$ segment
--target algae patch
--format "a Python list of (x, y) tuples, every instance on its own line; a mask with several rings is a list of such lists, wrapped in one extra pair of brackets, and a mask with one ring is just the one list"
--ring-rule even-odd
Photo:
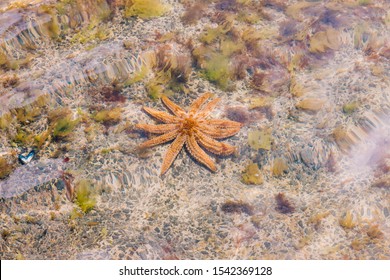
[(148, 19), (158, 17), (163, 15), (168, 11), (170, 7), (167, 5), (162, 4), (160, 0), (127, 0), (125, 5), (125, 9), (124, 16), (127, 17), (137, 16), (143, 19)]
[(261, 172), (261, 171), (256, 163), (250, 163), (246, 168), (243, 174), (242, 175), (242, 182), (249, 185), (250, 184), (259, 185), (263, 183), (263, 176)]
[(248, 142), (251, 148), (255, 150), (263, 149), (264, 150), (270, 150), (271, 148), (272, 140), (271, 129), (265, 129), (263, 130), (254, 130), (249, 132), (248, 135)]
[(94, 208), (96, 204), (96, 196), (94, 192), (93, 193), (93, 188), (92, 184), (89, 180), (83, 179), (76, 184), (76, 198), (75, 202), (85, 214)]

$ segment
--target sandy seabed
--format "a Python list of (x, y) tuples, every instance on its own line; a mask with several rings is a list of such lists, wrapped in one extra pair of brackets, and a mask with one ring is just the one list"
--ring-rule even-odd
[[(390, 7), (388, 1), (241, 1), (237, 0), (159, 1), (165, 5), (162, 14), (149, 18), (129, 15), (129, 1), (43, 1), (7, 1), (0, 3), (0, 205), (0, 259), (390, 259), (390, 41)], [(185, 109), (204, 92), (210, 92), (222, 99), (209, 118), (229, 119), (243, 123), (240, 132), (222, 141), (237, 147), (236, 154), (224, 157), (209, 154), (219, 169), (214, 173), (195, 161), (184, 148), (165, 175), (160, 176), (161, 164), (169, 145), (160, 145), (139, 153), (135, 147), (152, 136), (136, 130), (134, 123), (155, 123), (142, 109), (144, 105), (167, 112), (158, 98), (163, 94)], [(37, 153), (31, 161), (23, 165), (18, 160), (18, 154), (27, 154), (31, 149)]]

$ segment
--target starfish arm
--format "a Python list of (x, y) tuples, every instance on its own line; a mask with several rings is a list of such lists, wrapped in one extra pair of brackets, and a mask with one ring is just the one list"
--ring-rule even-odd
[(164, 95), (161, 99), (164, 104), (175, 116), (180, 117), (184, 117), (186, 116), (186, 112), (176, 104), (166, 97)]
[(206, 166), (211, 170), (215, 172), (216, 168), (215, 164), (206, 153), (202, 150), (198, 144), (194, 135), (195, 134), (191, 134), (188, 138), (186, 142), (186, 146), (188, 149), (191, 155), (199, 162)]
[(235, 147), (228, 144), (219, 142), (199, 131), (196, 131), (195, 136), (198, 141), (204, 148), (213, 153), (219, 155), (228, 155), (232, 154), (235, 150)]
[(199, 111), (196, 115), (196, 118), (200, 118), (199, 119), (207, 117), (210, 113), (216, 106), (217, 104), (220, 100), (220, 98), (217, 98), (211, 101), (207, 104), (205, 105), (203, 109)]
[(187, 137), (187, 135), (183, 133), (180, 133), (172, 143), (167, 151), (162, 164), (161, 171), (160, 175), (163, 175), (169, 168), (177, 156), (186, 141)]
[(136, 128), (139, 129), (152, 133), (160, 134), (162, 133), (166, 133), (176, 129), (180, 127), (179, 126), (178, 124), (160, 124), (156, 125), (146, 124), (138, 124), (137, 123)]
[(241, 128), (242, 126), (242, 124), (241, 123), (229, 120), (211, 119), (213, 120), (203, 120), (199, 123), (206, 125), (218, 128)]
[(169, 114), (165, 112), (156, 110), (148, 107), (143, 107), (143, 110), (147, 112), (150, 115), (160, 121), (164, 123), (176, 123), (180, 122), (180, 118), (177, 117)]
[(189, 113), (192, 115), (196, 113), (204, 103), (207, 99), (211, 97), (211, 93), (207, 92), (208, 93), (205, 93), (194, 101), (191, 105), (189, 109)]
[(231, 128), (226, 128), (210, 126), (206, 125), (201, 125), (203, 126), (199, 126), (199, 130), (205, 134), (213, 138), (217, 139), (221, 139), (229, 137), (234, 135), (239, 132), (240, 128), (241, 127)]
[(146, 141), (139, 145), (139, 148), (142, 149), (151, 147), (157, 145), (165, 143), (175, 138), (178, 134), (178, 130), (174, 130), (156, 137)]

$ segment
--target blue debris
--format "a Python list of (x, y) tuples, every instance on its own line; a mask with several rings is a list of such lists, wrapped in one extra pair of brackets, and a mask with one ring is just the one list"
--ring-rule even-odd
[(36, 153), (34, 150), (31, 150), (28, 154), (27, 156), (23, 155), (24, 154), (19, 154), (18, 159), (21, 164), (27, 164), (31, 162), (31, 161), (34, 157)]

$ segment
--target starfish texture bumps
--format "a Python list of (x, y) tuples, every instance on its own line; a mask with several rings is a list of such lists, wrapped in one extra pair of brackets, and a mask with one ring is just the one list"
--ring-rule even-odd
[(221, 139), (229, 137), (239, 132), (241, 127), (241, 123), (228, 120), (212, 119), (206, 119), (221, 99), (216, 98), (205, 105), (206, 100), (211, 97), (211, 93), (205, 93), (193, 102), (190, 107), (188, 112), (185, 111), (176, 104), (164, 96), (161, 98), (163, 103), (172, 113), (172, 114), (147, 107), (143, 107), (144, 111), (162, 123), (157, 125), (145, 124), (137, 124), (136, 128), (152, 133), (160, 135), (144, 142), (138, 147), (141, 149), (152, 147), (173, 140), (164, 158), (161, 169), (162, 176), (169, 168), (184, 145), (192, 156), (200, 163), (204, 165), (214, 172), (217, 169), (214, 162), (200, 146), (201, 146), (211, 153), (219, 155), (230, 155), (235, 151), (235, 147), (225, 143), (220, 142), (214, 139)]

